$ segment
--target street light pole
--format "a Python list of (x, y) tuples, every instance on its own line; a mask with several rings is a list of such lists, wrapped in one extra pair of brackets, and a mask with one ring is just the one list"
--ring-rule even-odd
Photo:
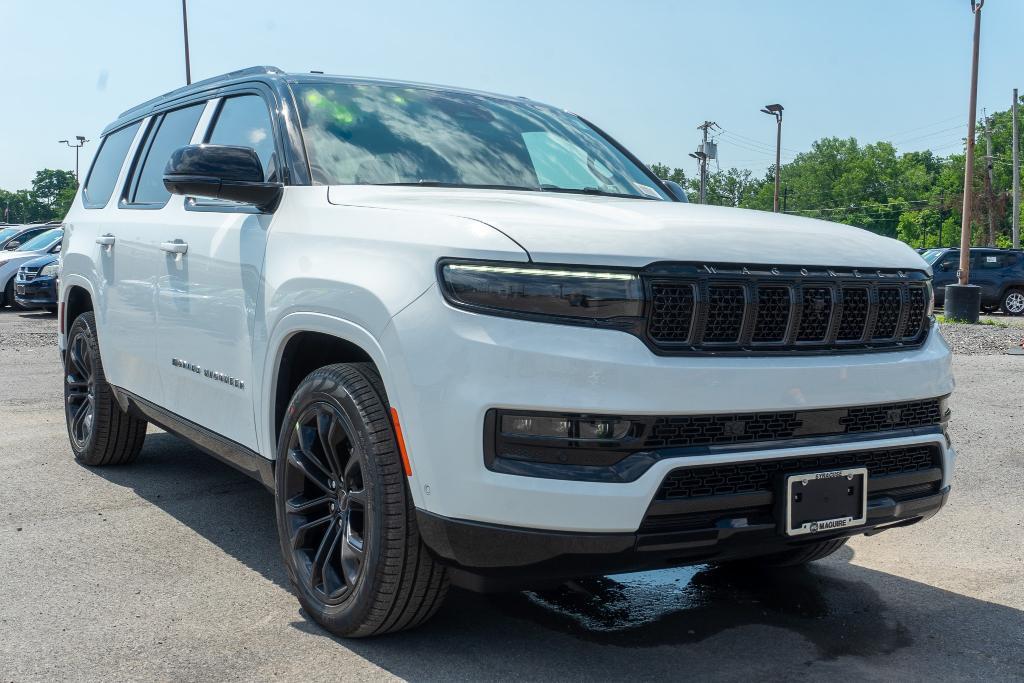
[(71, 144), (70, 140), (59, 140), (58, 143), (63, 143), (67, 146), (75, 149), (75, 172), (76, 184), (79, 180), (79, 149), (86, 143), (90, 141), (83, 137), (85, 136), (77, 135), (76, 138), (76, 144)]
[(779, 104), (769, 104), (761, 110), (764, 113), (774, 116), (777, 122), (777, 142), (776, 147), (775, 170), (774, 196), (773, 209), (777, 214), (780, 210), (779, 200), (780, 198), (780, 174), (781, 152), (781, 131), (783, 106)]
[(182, 0), (182, 16), (183, 20), (184, 42), (185, 65), (186, 77), (186, 85), (191, 84), (190, 65), (189, 43), (188, 32), (187, 11), (186, 0)]

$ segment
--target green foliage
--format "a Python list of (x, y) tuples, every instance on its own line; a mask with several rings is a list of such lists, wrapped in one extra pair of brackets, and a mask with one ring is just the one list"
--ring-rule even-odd
[(31, 223), (63, 220), (72, 203), (78, 187), (73, 173), (69, 171), (49, 169), (44, 169), (37, 172), (30, 190), (20, 190), (12, 192), (0, 189), (0, 219), (12, 223)]
[[(780, 173), (786, 213), (854, 225), (891, 237), (895, 237), (915, 247), (958, 246), (962, 216), (965, 156), (957, 153), (942, 158), (927, 150), (899, 154), (892, 143), (883, 141), (861, 146), (856, 139), (832, 137), (815, 141), (809, 150), (783, 166)], [(983, 125), (979, 123), (975, 146), (975, 166), (972, 178), (972, 198), (974, 209), (971, 229), (972, 245), (1010, 246), (1012, 167), (1011, 112), (995, 112), (989, 119), (992, 143), (993, 177), (991, 200), (986, 191), (986, 151)], [(753, 178), (749, 171), (732, 170), (708, 174), (707, 203), (771, 211), (773, 207), (774, 167), (762, 178)], [(660, 177), (683, 183), (694, 202), (698, 199), (698, 181), (681, 170), (656, 163), (651, 169)], [(989, 213), (996, 229), (989, 235)]]

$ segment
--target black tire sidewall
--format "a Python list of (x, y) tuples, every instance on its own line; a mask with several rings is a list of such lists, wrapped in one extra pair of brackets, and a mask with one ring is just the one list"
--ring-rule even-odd
[[(358, 405), (343, 383), (318, 371), (303, 381), (293, 397), (286, 414), (278, 444), (275, 474), (275, 506), (281, 551), (289, 578), (303, 608), (317, 620), (340, 632), (351, 632), (367, 621), (375, 602), (383, 560), (385, 537), (384, 530), (386, 502), (382, 490), (381, 474), (366, 424)], [(360, 448), (365, 455), (366, 465), (363, 469), (363, 484), (367, 492), (368, 512), (371, 521), (369, 535), (365, 538), (366, 550), (362, 575), (354, 591), (339, 604), (333, 605), (323, 603), (299, 578), (291, 548), (285, 511), (285, 467), (281, 465), (287, 457), (291, 436), (299, 418), (309, 406), (321, 402), (329, 404), (344, 414), (351, 424)], [(405, 500), (392, 505), (405, 506)]]
[[(64, 383), (63, 387), (65, 420), (70, 444), (76, 460), (88, 463), (91, 459), (91, 452), (96, 443), (98, 422), (100, 418), (99, 403), (101, 396), (101, 390), (105, 385), (105, 380), (99, 355), (99, 348), (95, 333), (95, 326), (94, 319), (91, 313), (86, 313), (76, 318), (72, 324), (68, 335), (64, 371)], [(95, 390), (93, 400), (93, 427), (83, 448), (78, 447), (72, 434), (70, 415), (68, 413), (67, 369), (73, 341), (80, 336), (84, 337), (90, 353), (95, 381)]]

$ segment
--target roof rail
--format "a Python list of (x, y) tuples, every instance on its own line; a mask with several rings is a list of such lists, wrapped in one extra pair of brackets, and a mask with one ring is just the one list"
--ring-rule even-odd
[(149, 106), (157, 102), (222, 82), (250, 75), (266, 74), (285, 75), (284, 71), (277, 67), (268, 65), (250, 67), (215, 76), (183, 86), (151, 99), (122, 112), (118, 118), (123, 118), (131, 113)]

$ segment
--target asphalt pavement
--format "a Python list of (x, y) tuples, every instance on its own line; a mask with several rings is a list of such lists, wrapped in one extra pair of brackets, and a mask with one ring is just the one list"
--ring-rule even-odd
[(483, 596), (455, 590), (436, 618), (417, 630), (372, 640), (348, 641), (332, 637), (305, 616), (287, 588), (277, 546), (271, 495), (255, 482), (167, 434), (151, 429), (140, 459), (132, 466), (91, 470), (75, 463), (66, 440), (54, 316), (2, 309), (0, 321), (0, 681), (105, 680), (326, 680), (349, 679), (470, 680), (647, 680), (855, 679), (860, 680), (1024, 680), (1024, 412), (1021, 408), (1024, 356), (957, 355), (952, 435), (960, 456), (949, 505), (928, 523), (855, 540), (833, 557), (802, 570), (738, 574), (703, 566), (581, 581), (552, 592)]

